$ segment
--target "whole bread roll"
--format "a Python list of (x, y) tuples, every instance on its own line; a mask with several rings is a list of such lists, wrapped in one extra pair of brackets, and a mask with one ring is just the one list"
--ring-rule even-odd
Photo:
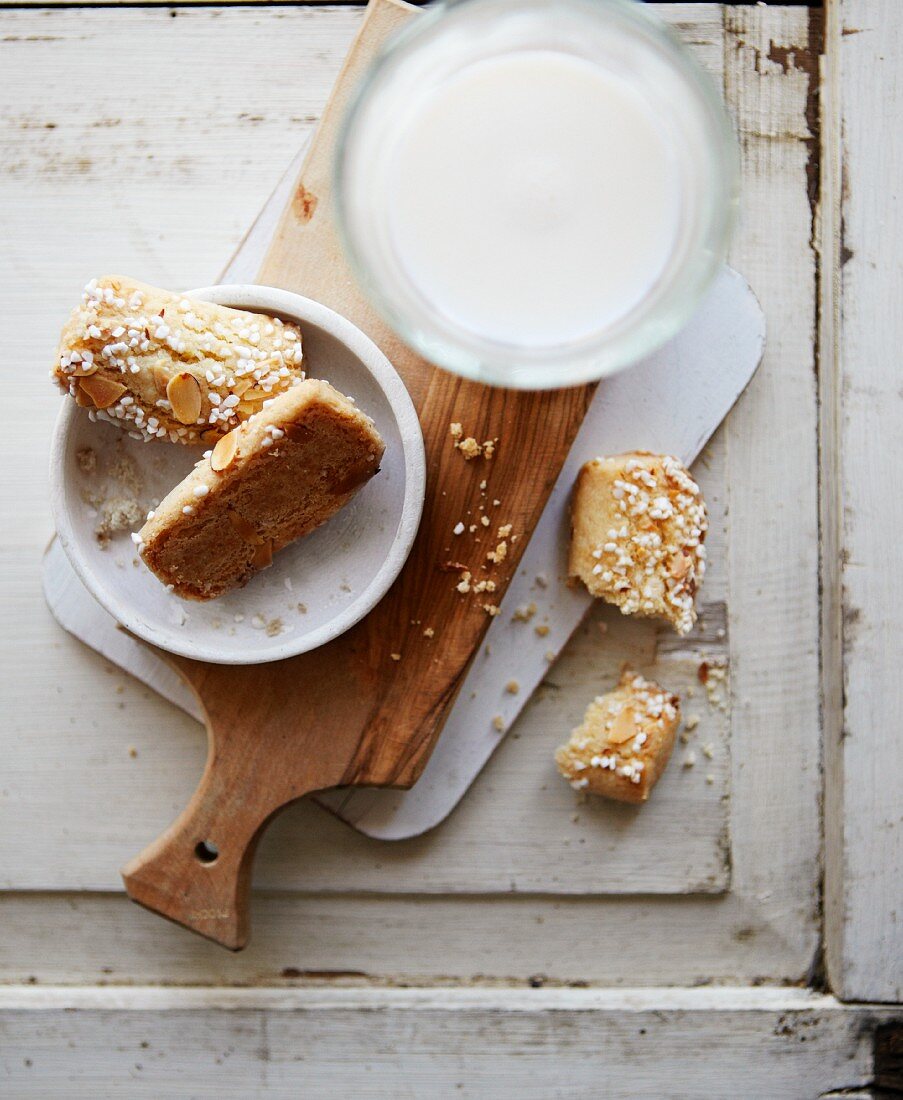
[(50, 374), (64, 392), (89, 409), (91, 416), (117, 424), (136, 438), (166, 440), (189, 444), (212, 443), (263, 408), (265, 402), (304, 380), (302, 342), (298, 327), (273, 317), (230, 308), (175, 295), (122, 276), (109, 276), (89, 281), (82, 296), (82, 304), (73, 311), (62, 332), (56, 363)]

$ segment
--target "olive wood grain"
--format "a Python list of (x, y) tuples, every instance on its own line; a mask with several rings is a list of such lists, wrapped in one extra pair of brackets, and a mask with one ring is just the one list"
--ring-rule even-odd
[[(338, 786), (411, 786), (421, 773), (469, 665), (491, 620), (484, 604), (499, 604), (584, 416), (594, 387), (537, 393), (489, 388), (435, 369), (410, 350), (377, 318), (359, 291), (345, 263), (334, 228), (330, 187), (335, 134), (349, 93), (380, 45), (418, 9), (394, 0), (373, 0), (347, 59), (257, 280), (314, 297), (354, 321), (382, 348), (405, 381), (421, 418), (428, 465), (425, 507), (417, 540), (402, 574), (377, 608), (351, 631), (321, 649), (282, 662), (235, 668), (167, 656), (197, 695), (207, 716), (209, 748), (206, 771), (188, 807), (167, 831), (122, 870), (126, 888), (135, 901), (231, 949), (241, 949), (248, 937), (248, 898), (254, 849), (268, 820), (284, 805), (310, 792)], [(479, 440), (499, 439), (495, 457), (467, 460), (453, 446), (448, 427), (455, 420)], [(494, 593), (461, 595), (455, 588), (460, 576), (452, 562), (464, 563), (476, 579), (491, 578), (497, 584)], [(495, 566), (484, 556), (498, 544), (498, 526), (512, 524), (505, 561)], [(482, 480), (487, 483), (491, 526), (479, 524)], [(459, 520), (478, 529), (459, 538), (452, 533)]]

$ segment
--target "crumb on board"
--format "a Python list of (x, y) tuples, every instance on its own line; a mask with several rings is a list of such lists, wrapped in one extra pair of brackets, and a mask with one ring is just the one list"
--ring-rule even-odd
[(519, 693), (520, 688), (519, 681), (512, 679), (505, 684), (505, 691), (509, 694), (515, 695)]
[[(460, 451), (466, 462), (481, 456), (489, 460), (493, 457), (498, 440), (492, 439), (479, 443), (474, 436), (464, 436), (463, 425), (459, 422), (452, 422), (449, 426), (449, 431), (453, 441), (453, 446)], [(481, 485), (481, 489), (485, 489), (485, 485)]]
[(517, 608), (512, 616), (512, 621), (517, 622), (529, 622), (536, 614), (538, 610), (537, 605), (531, 602), (530, 604)]
[(95, 473), (97, 469), (97, 453), (90, 447), (85, 447), (80, 449), (76, 453), (76, 458), (78, 466), (81, 472), (86, 475), (91, 475)]
[(432, 627), (426, 627), (423, 632), (423, 637), (430, 638), (434, 637), (435, 631)]
[(687, 732), (691, 732), (696, 729), (700, 721), (700, 716), (694, 713), (688, 716), (685, 722), (685, 729)]
[(550, 631), (550, 627), (546, 624), (539, 624), (533, 628), (538, 637), (545, 637), (549, 635)]
[(282, 619), (277, 617), (272, 619), (267, 622), (264, 629), (267, 636), (274, 637), (282, 633), (284, 626)]
[(505, 731), (505, 726), (504, 721), (501, 715), (495, 715), (492, 721), (493, 728), (498, 732), (501, 733)]
[(398, 652), (392, 652), (390, 655), (392, 661), (397, 662), (401, 660), (401, 654)]

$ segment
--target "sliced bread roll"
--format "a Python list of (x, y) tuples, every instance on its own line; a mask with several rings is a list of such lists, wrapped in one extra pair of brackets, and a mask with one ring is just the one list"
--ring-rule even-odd
[(269, 403), (267, 407), (221, 439), (213, 450), (155, 509), (136, 538), (141, 556), (159, 580), (184, 599), (209, 600), (246, 583), (257, 571), (269, 565), (278, 549), (320, 526), (351, 499), (355, 492), (377, 472), (385, 446), (371, 419), (325, 381), (305, 380)]

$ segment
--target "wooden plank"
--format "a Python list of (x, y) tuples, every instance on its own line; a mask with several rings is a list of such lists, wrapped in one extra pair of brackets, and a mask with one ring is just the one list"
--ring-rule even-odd
[(333, 1097), (337, 1095), (523, 1098), (580, 1097), (603, 1091), (610, 1098), (664, 1095), (679, 1097), (795, 1098), (866, 1085), (873, 1073), (872, 1036), (892, 1013), (869, 1007), (849, 1008), (828, 997), (781, 989), (668, 991), (521, 990), (221, 990), (138, 990), (14, 990), (0, 994), (0, 1069), (11, 1095), (24, 1098), (63, 1093), (71, 1099), (116, 1096), (167, 1098), (221, 1094), (278, 1097)]
[(842, 998), (903, 1001), (903, 744), (898, 731), (903, 695), (898, 665), (903, 616), (903, 586), (896, 554), (903, 525), (903, 503), (892, 487), (893, 472), (903, 460), (903, 409), (899, 362), (903, 330), (903, 268), (899, 259), (903, 224), (901, 174), (903, 163), (903, 32), (898, 5), (889, 0), (842, 0), (831, 7), (828, 30), (824, 141), (830, 154), (825, 162), (823, 343), (821, 364), (823, 408), (825, 563), (825, 674), (827, 718), (826, 865), (827, 963), (832, 984)]
[(718, 982), (808, 981), (812, 956), (800, 949), (797, 933), (787, 939), (765, 902), (733, 896), (563, 897), (544, 895), (497, 895), (255, 894), (252, 909), (254, 936), (245, 951), (234, 956), (137, 908), (121, 894), (0, 893), (0, 983), (142, 983), (275, 986), (295, 983), (443, 984), (479, 981), (514, 982), (527, 987), (531, 981), (644, 985), (697, 985)]
[(818, 540), (815, 251), (812, 244), (813, 214), (807, 189), (814, 147), (819, 13), (796, 9), (737, 8), (725, 8), (726, 94), (735, 116), (744, 164), (742, 211), (730, 258), (747, 275), (770, 324), (765, 359), (726, 427), (730, 518), (728, 629), (731, 642), (732, 756), (732, 888), (740, 897), (758, 899), (774, 928), (814, 960), (818, 947), (820, 863), (820, 773)]
[[(725, 550), (723, 438), (711, 445), (698, 468), (712, 510), (711, 567), (704, 590), (702, 647), (673, 649), (656, 665), (656, 627), (597, 611), (556, 667), (554, 676), (461, 809), (439, 834), (390, 847), (372, 844), (306, 804), (294, 807), (276, 823), (261, 852), (257, 880), (263, 889), (498, 892), (519, 891), (668, 893), (724, 890), (728, 880), (726, 805), (728, 716), (702, 699), (689, 700), (702, 652), (711, 660), (724, 657)], [(141, 140), (152, 144), (154, 159), (177, 162), (190, 136), (180, 97), (156, 96), (153, 115), (145, 107), (160, 76), (139, 70), (125, 98), (117, 46), (131, 33), (176, 69), (194, 64), (198, 90), (194, 105), (204, 121), (184, 186), (167, 181), (173, 203), (186, 204), (201, 240), (217, 236), (224, 242), (209, 255), (227, 254), (230, 227), (206, 196), (221, 193), (220, 171), (206, 146), (219, 143), (228, 156), (238, 156), (243, 133), (250, 144), (242, 150), (243, 177), (265, 188), (281, 112), (312, 117), (359, 21), (359, 13), (340, 8), (308, 13), (279, 8), (264, 12), (192, 11), (180, 22), (152, 9), (116, 13), (55, 13), (56, 42), (9, 43), (8, 71), (20, 74), (18, 116), (36, 122), (26, 133), (22, 180), (33, 179), (48, 221), (14, 238), (13, 256), (56, 255), (60, 234), (68, 232), (75, 255), (129, 250), (131, 258), (95, 262), (144, 271), (152, 258), (121, 236), (123, 220), (141, 247), (144, 217), (158, 220), (168, 272), (155, 267), (147, 276), (177, 285), (211, 278), (197, 273), (196, 238), (154, 212), (162, 180), (137, 177), (127, 211), (111, 229), (103, 221), (119, 164)], [(19, 669), (5, 684), (13, 720), (0, 818), (0, 880), (7, 889), (119, 889), (119, 866), (168, 823), (189, 795), (203, 764), (203, 743), (183, 719), (116, 674), (60, 638), (41, 606), (20, 616), (27, 624), (27, 642), (9, 655)], [(651, 805), (639, 813), (601, 802), (581, 807), (555, 773), (550, 756), (592, 696), (612, 680), (621, 657), (631, 657), (681, 693), (701, 722), (693, 737), (696, 768), (680, 769), (681, 752)], [(22, 431), (14, 441), (18, 494), (29, 477), (29, 534), (8, 564), (7, 591), (35, 603), (34, 562), (48, 535), (43, 482), (44, 434)], [(243, 95), (254, 105), (270, 81), (266, 58), (279, 70), (295, 57), (308, 98), (276, 89), (259, 122), (237, 120), (217, 78), (222, 56), (231, 56), (240, 46), (250, 62)], [(719, 79), (723, 58), (720, 9), (687, 5), (667, 12)], [(77, 50), (97, 74), (91, 111), (75, 121), (48, 76)], [(36, 742), (31, 729), (28, 670), (53, 642), (45, 673), (59, 690), (44, 717), (44, 739)], [(31, 309), (50, 347), (53, 328), (68, 306), (61, 287), (39, 309), (8, 270), (7, 279), (18, 308)], [(45, 184), (46, 141), (65, 149), (85, 148), (92, 165), (88, 179), (67, 172)], [(50, 417), (57, 401), (41, 374), (29, 395)], [(21, 38), (42, 38), (44, 14), (20, 12)], [(611, 627), (605, 659), (598, 621)], [(69, 229), (71, 208), (83, 210), (83, 222)], [(65, 204), (45, 196), (45, 187), (67, 196)], [(60, 124), (44, 134), (38, 120)], [(217, 52), (204, 49), (215, 36)], [(701, 753), (710, 743), (714, 759)]]
[[(116, 12), (5, 11), (2, 50), (0, 65), (34, 77), (16, 81), (17, 101), (3, 107), (3, 201), (32, 215), (11, 220), (0, 266), (8, 310), (22, 322), (10, 336), (13, 358), (31, 368), (22, 380), (4, 440), (6, 509), (18, 521), (6, 529), (0, 592), (17, 631), (4, 648), (1, 811), (39, 867), (96, 866), (90, 846), (119, 844), (133, 814), (143, 821), (145, 837), (167, 822), (187, 795), (204, 756), (194, 724), (106, 666), (58, 630), (43, 607), (36, 564), (50, 533), (44, 474), (46, 441), (58, 399), (46, 384), (38, 348), (50, 347), (73, 290), (97, 268), (130, 267), (165, 285), (201, 285), (234, 246), (318, 112), (361, 13), (353, 8), (180, 9), (176, 19), (154, 8)], [(771, 627), (756, 637), (770, 609), (751, 607), (750, 578), (765, 546), (768, 586), (777, 571), (780, 592), (808, 591), (812, 553), (793, 535), (785, 562), (769, 545), (783, 526), (776, 483), (768, 500), (745, 489), (750, 469), (765, 469), (770, 444), (785, 464), (814, 438), (808, 405), (795, 394), (784, 412), (775, 391), (785, 371), (795, 387), (813, 366), (805, 339), (813, 273), (808, 242), (810, 211), (805, 201), (808, 83), (797, 70), (768, 60), (769, 45), (803, 48), (808, 40), (806, 12), (772, 8), (746, 13), (755, 30), (732, 26), (728, 96), (742, 103), (748, 208), (733, 259), (752, 278), (769, 314), (770, 352), (756, 385), (714, 446), (725, 449), (732, 480), (730, 525), (746, 533), (730, 553), (730, 642), (739, 719), (732, 733), (732, 892), (722, 897), (417, 896), (424, 866), (445, 856), (447, 828), (423, 839), (422, 856), (379, 877), (375, 862), (392, 848), (370, 843), (372, 882), (405, 881), (404, 895), (261, 895), (255, 900), (256, 942), (237, 960), (130, 907), (121, 897), (33, 894), (1, 896), (0, 977), (60, 981), (117, 980), (227, 982), (279, 981), (282, 968), (365, 969), (376, 976), (526, 976), (536, 973), (609, 982), (805, 980), (818, 947), (818, 781), (807, 762), (819, 757), (807, 701), (799, 712), (759, 681), (780, 682), (790, 648)], [(473, 791), (484, 806), (523, 798), (523, 786), (489, 790), (514, 770), (517, 751), (521, 780), (544, 760), (543, 725), (559, 712), (549, 696), (532, 734), (506, 744), (493, 781)], [(718, 66), (722, 53), (720, 6), (668, 6), (705, 61)], [(76, 57), (96, 75), (91, 102), (74, 114), (65, 83), (49, 79)], [(331, 848), (334, 822), (302, 808), (293, 845)], [(468, 824), (454, 839), (468, 848), (455, 858), (464, 891), (486, 838)], [(548, 848), (556, 862), (581, 826), (558, 814)], [(164, 61), (183, 75), (190, 59), (194, 113), (185, 111), (185, 82), (160, 80)], [(221, 59), (245, 62), (240, 111)], [(572, 945), (597, 941), (600, 927), (620, 946), (576, 957)], [(156, 60), (144, 66), (123, 48), (138, 38), (153, 46)], [(128, 804), (106, 813), (106, 800), (121, 781), (133, 797)], [(356, 889), (343, 855), (332, 855), (340, 888)], [(494, 867), (503, 882), (506, 837), (494, 834)], [(591, 685), (587, 679), (558, 693), (570, 708)], [(714, 456), (709, 494), (722, 493), (721, 459)], [(785, 508), (808, 507), (796, 482)], [(761, 434), (751, 452), (741, 438), (752, 429)], [(780, 751), (803, 772), (779, 769)], [(41, 707), (36, 709), (35, 669), (41, 669)], [(223, 156), (231, 166), (224, 204)], [(64, 778), (81, 760), (78, 784)], [(592, 664), (588, 645), (573, 660)], [(5, 843), (0, 868), (15, 854)]]

